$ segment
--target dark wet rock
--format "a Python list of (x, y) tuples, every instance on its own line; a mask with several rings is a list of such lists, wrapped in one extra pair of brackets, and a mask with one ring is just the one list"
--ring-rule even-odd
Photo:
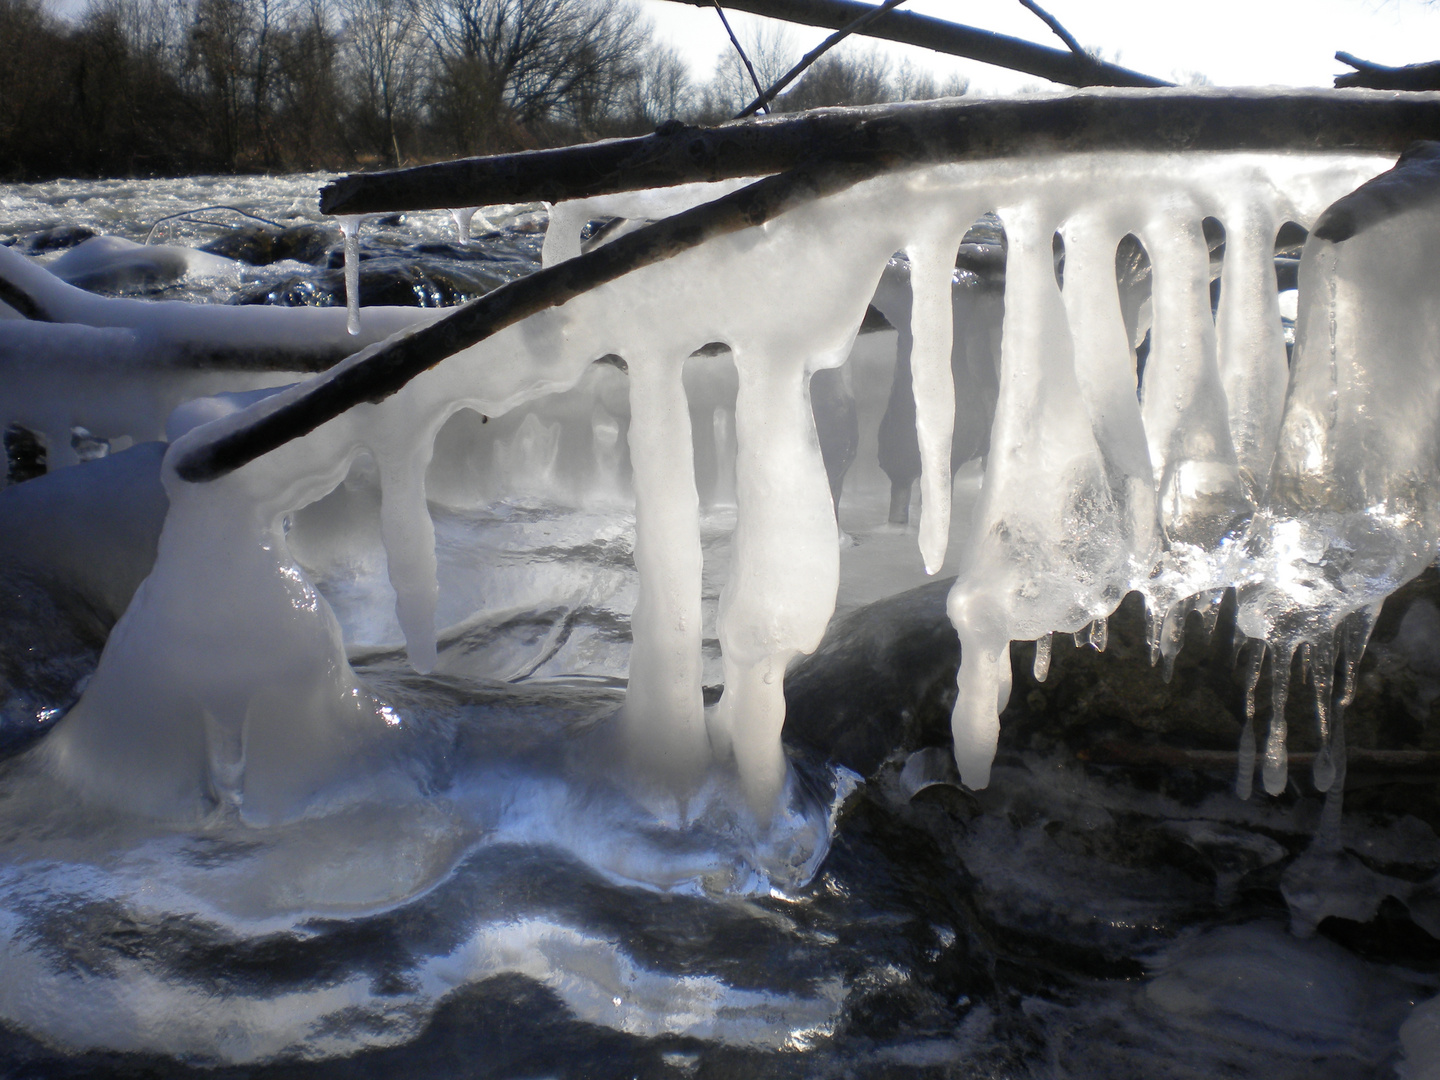
[[(430, 241), (417, 243), (394, 233), (378, 232), (362, 236), (359, 251), (360, 305), (442, 307), (463, 303), (539, 269), (539, 247), (534, 238), (500, 235), (482, 245)], [(231, 302), (238, 304), (272, 304), (284, 306), (344, 306), (345, 300), (343, 247), (336, 241), (310, 260), (318, 268), (250, 286), (237, 294)]]
[(223, 256), (254, 266), (265, 266), (279, 261), (290, 260), (313, 264), (324, 264), (332, 249), (342, 244), (340, 229), (313, 224), (305, 224), (278, 229), (269, 226), (248, 224), (236, 227), (201, 247), (202, 251)]
[[(1209, 636), (1194, 614), (1170, 681), (1150, 665), (1140, 597), (1131, 595), (1111, 619), (1105, 653), (1056, 635), (1048, 679), (1034, 680), (1032, 643), (1013, 644), (1014, 689), (1004, 713), (992, 785), (976, 793), (961, 787), (950, 756), (949, 720), (959, 649), (944, 610), (950, 581), (940, 581), (879, 602), (835, 622), (816, 653), (795, 663), (787, 678), (787, 742), (806, 753), (830, 757), (869, 777), (864, 793), (878, 812), (893, 815), (889, 844), (937, 881), (964, 882), (973, 922), (986, 936), (986, 953), (1024, 959), (1059, 981), (1032, 989), (1048, 998), (1071, 978), (1125, 978), (1125, 964), (1149, 966), (1150, 951), (1195, 928), (1261, 919), (1327, 938), (1367, 961), (1432, 972), (1431, 956), (1440, 955), (1440, 822), (1434, 777), (1388, 771), (1384, 757), (1364, 758), (1364, 750), (1421, 750), (1437, 743), (1440, 674), (1440, 577), (1432, 570), (1394, 595), (1383, 611), (1362, 669), (1347, 731), (1358, 763), (1347, 772), (1343, 815), (1312, 788), (1308, 769), (1291, 768), (1291, 785), (1279, 798), (1234, 796), (1234, 754), (1243, 719), (1244, 693), (1232, 664), (1228, 600), (1217, 630)], [(1296, 665), (1287, 709), (1293, 752), (1316, 746), (1308, 690)], [(1267, 728), (1268, 668), (1259, 686), (1258, 732)], [(922, 859), (918, 838), (899, 839), (907, 828), (929, 837), (936, 847)]]
[(3, 432), (3, 445), (6, 462), (6, 484), (16, 484), (45, 475), (47, 468), (47, 450), (40, 436), (28, 428), (12, 424)]
[[(476, 267), (418, 265), (407, 260), (385, 258), (362, 261), (360, 269), (360, 302), (362, 306), (444, 307), (464, 303), (512, 280), (513, 276)], [(346, 300), (343, 268), (288, 276), (278, 281), (253, 286), (239, 293), (232, 302), (238, 304), (271, 304), (283, 306), (344, 306)]]
[(869, 776), (894, 753), (949, 742), (949, 710), (953, 707), (959, 651), (956, 635), (945, 614), (945, 601), (954, 579), (949, 577), (880, 601), (834, 621), (816, 652), (797, 661), (787, 674), (785, 685), (787, 708), (785, 735), (788, 740), (817, 750), (862, 775)]
[(51, 575), (9, 567), (0, 568), (0, 662), (0, 757), (6, 757), (24, 748), (46, 732), (73, 705), (94, 670), (111, 625), (109, 616), (83, 595)]
[(66, 250), (98, 235), (95, 231), (84, 226), (62, 225), (37, 232), (25, 234), (15, 239), (11, 245), (17, 250), (29, 255), (37, 255), (55, 251)]

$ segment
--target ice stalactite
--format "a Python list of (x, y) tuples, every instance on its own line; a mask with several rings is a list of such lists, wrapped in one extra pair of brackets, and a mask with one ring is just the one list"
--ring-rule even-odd
[[(471, 228), (473, 220), (479, 210), (477, 207), (451, 209), (451, 214), (456, 228), (457, 242), (462, 245), (468, 244), (471, 239)], [(481, 214), (481, 221), (485, 222), (485, 218)]]
[(360, 218), (352, 216), (343, 219), (342, 223), (344, 254), (344, 274), (347, 305), (347, 332), (353, 336), (358, 336), (361, 331), (360, 317), (359, 242)]
[[(424, 488), (437, 431), (462, 408), (493, 418), (579, 382), (598, 358), (627, 373), (640, 597), (633, 614), (629, 701), (617, 723), (625, 769), (641, 783), (682, 796), (708, 768), (733, 766), (756, 818), (767, 819), (785, 790), (783, 678), (788, 661), (818, 644), (834, 607), (838, 577), (835, 506), (810, 398), (811, 376), (844, 364), (871, 299), (898, 329), (900, 368), (890, 400), (909, 399), (919, 464), (897, 490), (921, 478), (920, 548), (926, 570), (940, 567), (950, 540), (949, 489), (957, 452), (986, 462), (948, 607), (963, 649), (952, 729), (962, 779), (975, 788), (986, 784), (1011, 680), (1009, 643), (1065, 633), (1104, 649), (1109, 616), (1129, 590), (1145, 595), (1155, 656), (1172, 662), (1190, 611), (1211, 626), (1225, 589), (1237, 588), (1253, 698), (1263, 641), (1278, 673), (1304, 644), (1311, 652), (1323, 739), (1335, 726), (1330, 677), (1342, 623), (1347, 665), (1357, 661), (1376, 604), (1433, 558), (1440, 520), (1436, 496), (1440, 404), (1433, 255), (1440, 247), (1434, 216), (1411, 211), (1341, 242), (1311, 240), (1301, 271), (1300, 325), (1287, 396), (1272, 254), (1278, 222), (1313, 223), (1324, 207), (1387, 165), (1374, 157), (1120, 153), (937, 166), (884, 176), (645, 268), (514, 325), (422, 374), (381, 404), (364, 404), (206, 487), (169, 480), (173, 509), (154, 575), (116, 631), (83, 703), (55, 734), (55, 758), (82, 789), (100, 772), (115, 798), (143, 786), (174, 812), (203, 773), (221, 801), (274, 818), (301, 811), (315, 777), (348, 774), (348, 754), (386, 741), (378, 704), (356, 694), (328, 609), (290, 562), (277, 521), (331, 491), (362, 452), (379, 465), (384, 543), (410, 659), (421, 670), (435, 663), (435, 557)], [(736, 523), (718, 625), (725, 688), (717, 706), (701, 705), (699, 448), (714, 496), (728, 502), (732, 439)], [(954, 257), (967, 228), (993, 207), (1008, 240), (997, 398), (989, 424), (994, 372), (987, 345), (962, 358), (984, 305)], [(730, 183), (594, 198), (553, 208), (543, 256), (549, 266), (580, 253), (582, 226), (596, 218), (656, 219), (734, 188)], [(268, 664), (295, 677), (287, 691), (325, 731), (287, 763), (261, 672)], [(729, 349), (738, 383), (733, 414), (685, 373), (687, 358), (715, 342)], [(1264, 776), (1270, 791), (1285, 783), (1283, 677), (1276, 677)], [(585, 446), (616, 459), (620, 424), (598, 406), (577, 411)], [(116, 731), (137, 739), (147, 722), (174, 734), (161, 763), (113, 746)], [(283, 391), (182, 439), (190, 446), (263, 415), (301, 390)], [(1216, 322), (1206, 218), (1216, 218), (1226, 237)], [(164, 682), (173, 663), (178, 697), (142, 705), (136, 686)], [(1149, 332), (1150, 349), (1139, 375), (1136, 347)], [(317, 378), (339, 379), (364, 353)], [(1039, 645), (1034, 673), (1043, 678), (1049, 649)], [(316, 672), (303, 686), (298, 657)]]
[(686, 794), (704, 772), (709, 757), (701, 679), (701, 577), (703, 565), (690, 421), (680, 361), (632, 354), (628, 361), (631, 412), (630, 449), (636, 495), (636, 561), (641, 587), (633, 615), (628, 697), (621, 720), (623, 745), (641, 779)]

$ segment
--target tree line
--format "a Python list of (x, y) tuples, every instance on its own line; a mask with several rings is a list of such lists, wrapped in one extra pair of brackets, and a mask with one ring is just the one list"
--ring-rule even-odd
[[(736, 114), (754, 95), (753, 79), (727, 44), (708, 80), (696, 80), (674, 48), (655, 40), (649, 23), (629, 0), (91, 0), (78, 16), (63, 18), (50, 0), (0, 0), (0, 175), (10, 179), (374, 167), (571, 143), (601, 137), (645, 133), (668, 119), (714, 123)], [(779, 110), (963, 94), (963, 80), (939, 84), (933, 76), (872, 50), (844, 46), (827, 54), (773, 106)], [(763, 85), (780, 77), (802, 54), (783, 26), (748, 34), (747, 52)]]

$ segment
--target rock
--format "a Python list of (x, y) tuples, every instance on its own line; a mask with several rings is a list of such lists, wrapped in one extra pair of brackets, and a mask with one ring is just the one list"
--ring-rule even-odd
[(309, 223), (280, 229), (259, 225), (241, 225), (203, 246), (200, 250), (256, 266), (262, 266), (284, 260), (291, 260), (317, 265), (325, 264), (332, 250), (342, 244), (340, 229)]

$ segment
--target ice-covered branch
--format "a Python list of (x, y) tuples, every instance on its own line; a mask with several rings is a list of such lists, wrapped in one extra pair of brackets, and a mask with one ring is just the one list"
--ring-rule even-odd
[[(1156, 87), (1170, 85), (1166, 81), (1075, 53), (1053, 49), (1021, 39), (910, 12), (890, 12), (858, 32), (866, 35), (971, 59), (1073, 86), (1102, 86)], [(840, 29), (874, 10), (873, 6), (853, 0), (726, 0), (729, 7), (758, 15), (811, 26)], [(698, 6), (709, 6), (709, 0), (676, 0)]]
[(556, 306), (634, 270), (668, 258), (716, 236), (759, 225), (801, 202), (840, 191), (901, 162), (896, 156), (873, 155), (860, 162), (820, 160), (750, 185), (722, 198), (645, 227), (584, 254), (549, 267), (490, 292), (431, 325), (394, 338), (336, 368), (330, 375), (306, 385), (252, 422), (198, 446), (176, 464), (177, 475), (193, 483), (216, 479), (304, 434), (362, 402), (380, 400), (397, 391), (411, 379), (450, 356), (535, 313)]
[(820, 155), (840, 160), (899, 154), (911, 163), (973, 160), (1053, 152), (1145, 150), (1375, 151), (1395, 153), (1440, 129), (1440, 96), (1328, 90), (1199, 92), (1178, 89), (1093, 91), (1019, 100), (953, 100), (822, 110), (801, 114), (738, 121), (707, 129), (677, 123), (664, 125), (652, 135), (342, 177), (321, 190), (321, 210), (327, 214), (359, 214), (544, 200), (552, 203), (626, 191), (775, 173)]

